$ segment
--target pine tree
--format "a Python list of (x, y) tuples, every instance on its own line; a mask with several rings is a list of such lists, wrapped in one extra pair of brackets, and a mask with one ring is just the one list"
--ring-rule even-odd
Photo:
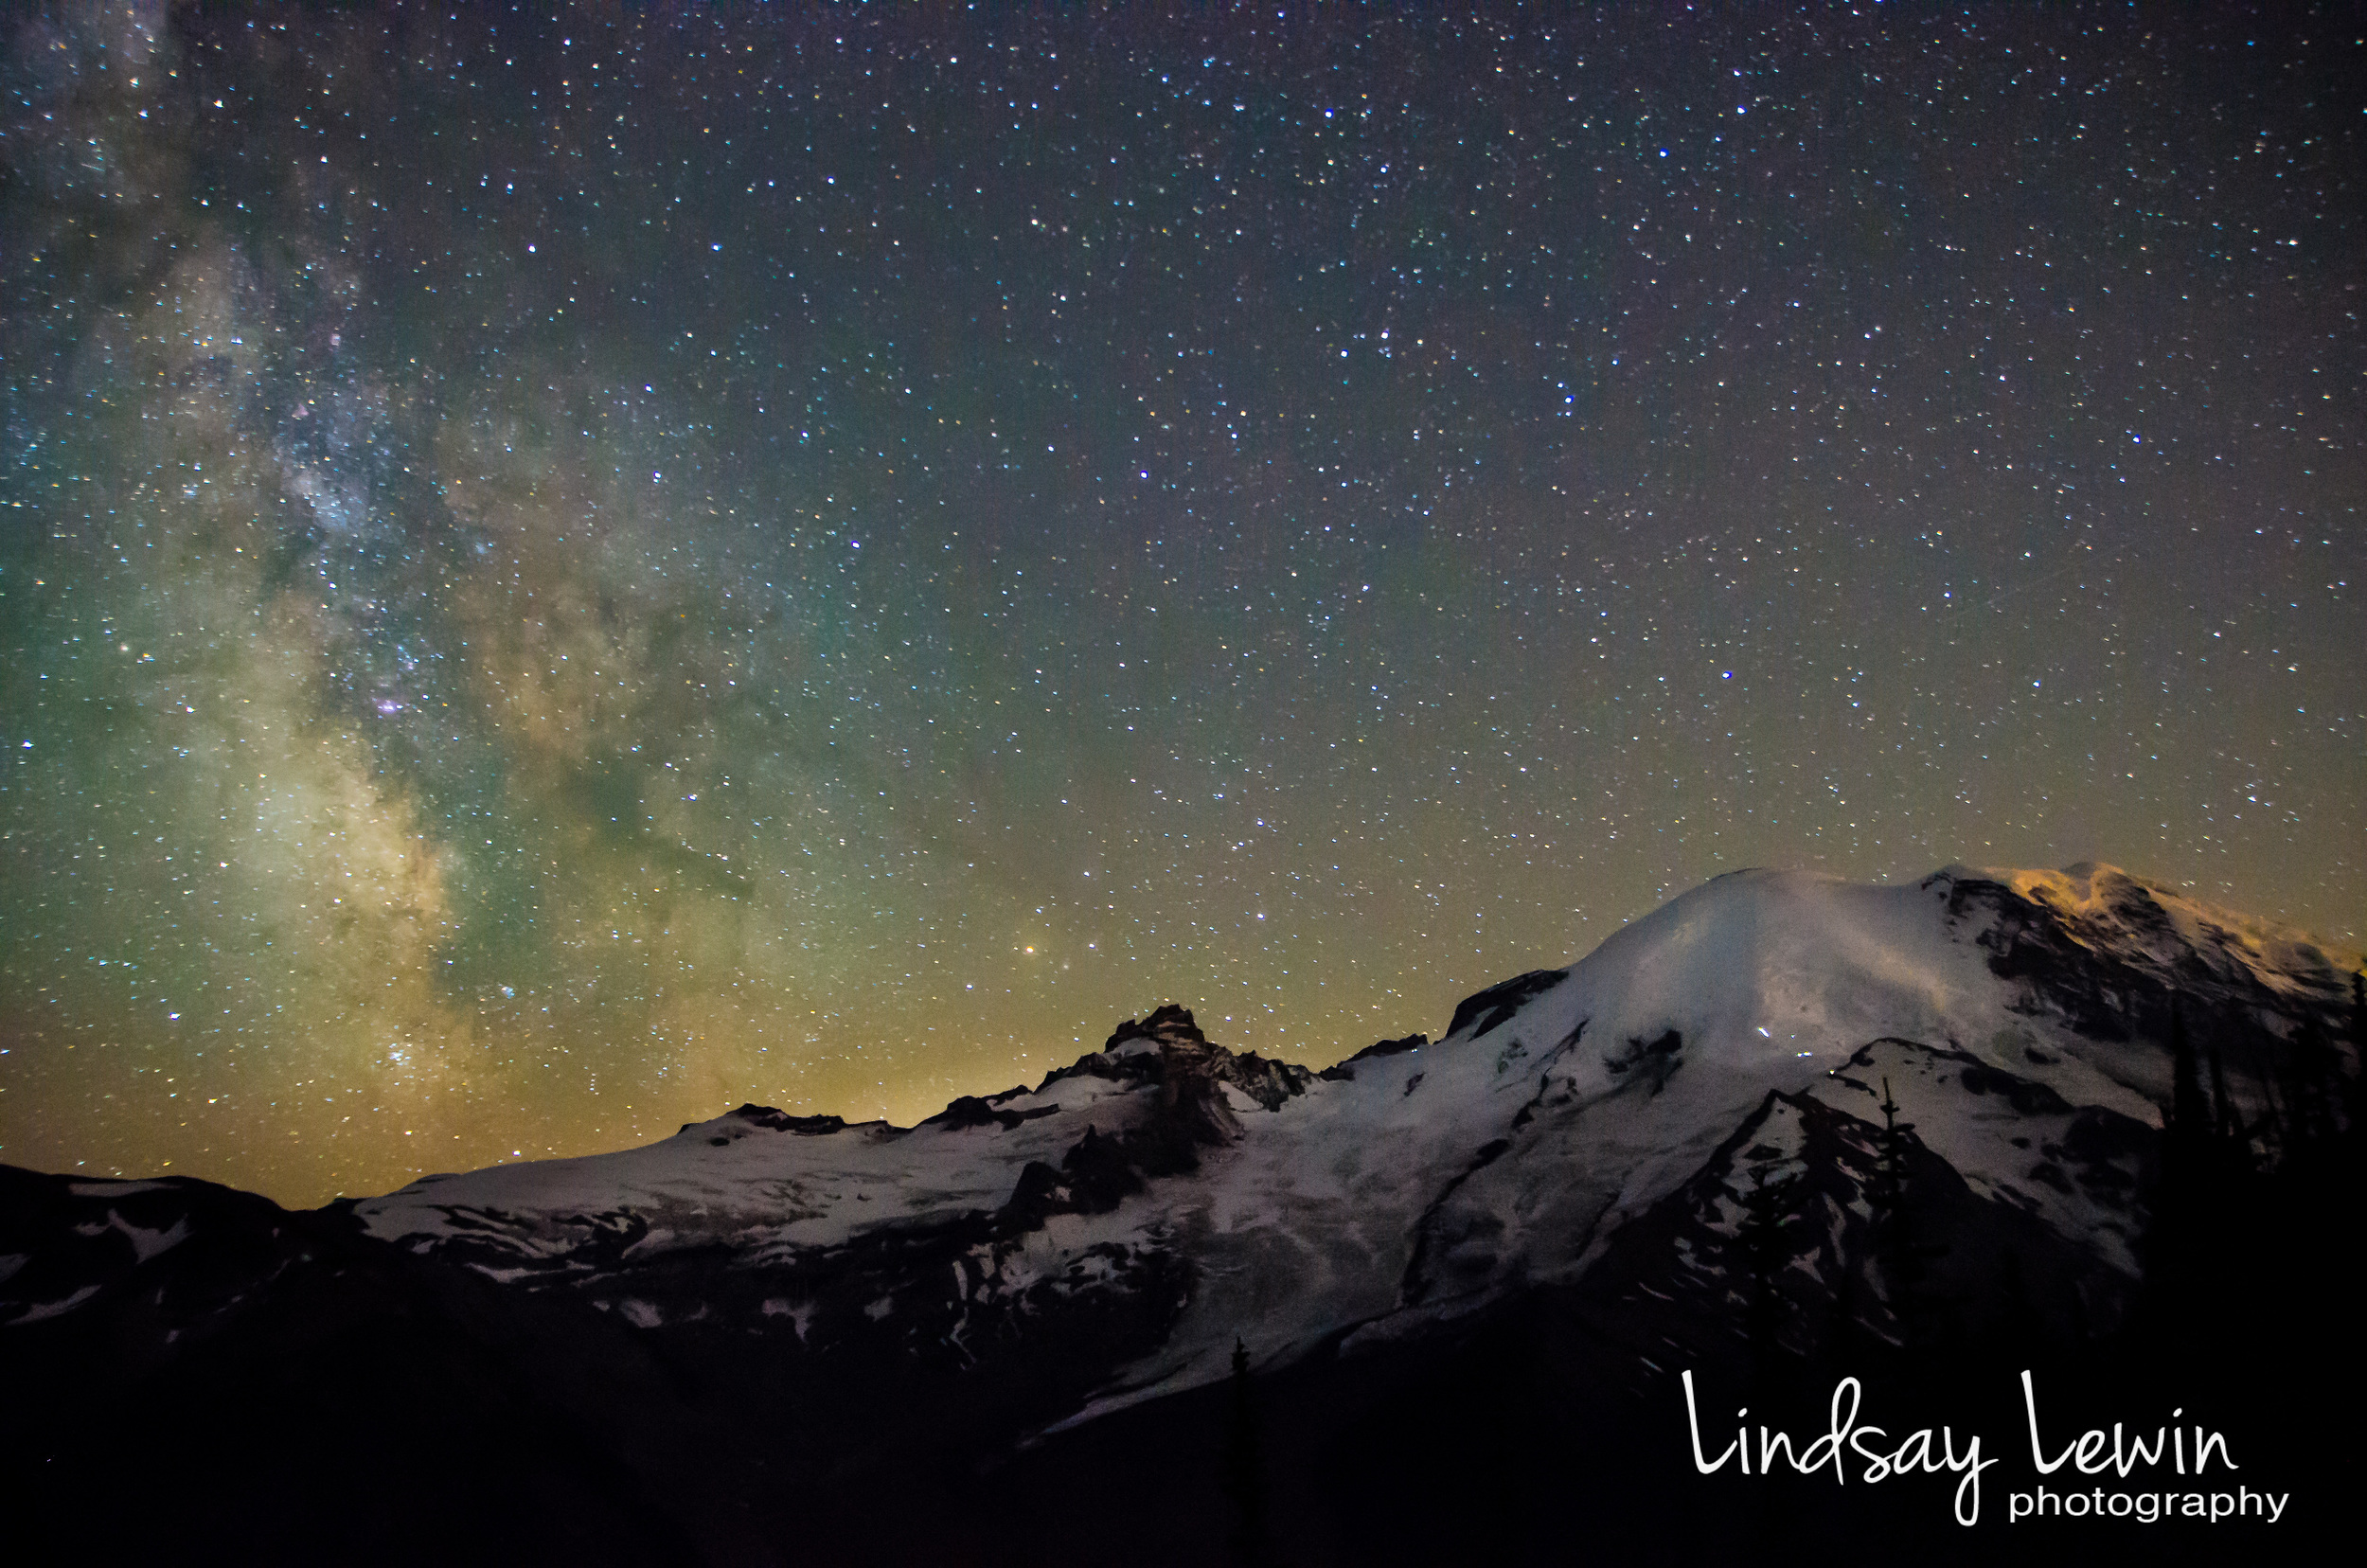
[(1875, 1178), (1868, 1194), (1875, 1255), (1888, 1304), (1903, 1337), (1911, 1343), (1920, 1336), (1924, 1305), (1921, 1288), (1928, 1250), (1919, 1244), (1911, 1217), (1906, 1171), (1913, 1122), (1898, 1120), (1898, 1109), (1886, 1075), (1882, 1079), (1884, 1126), (1878, 1139)]
[(2336, 1053), (2314, 1018), (2302, 1024), (2287, 1047), (2286, 1090), (2287, 1134), (2287, 1161), (2313, 1170), (2330, 1157), (2336, 1137), (2335, 1086), (2328, 1079), (2334, 1075)]
[(1264, 1564), (1268, 1559), (1265, 1522), (1265, 1476), (1250, 1367), (1252, 1356), (1238, 1335), (1232, 1357), (1231, 1405), (1224, 1456), (1223, 1488), (1236, 1508), (1236, 1525), (1231, 1541), (1235, 1560), (1245, 1565)]
[(2227, 1261), (2241, 1238), (2235, 1234), (2235, 1218), (2244, 1211), (2237, 1189), (2248, 1185), (2249, 1163), (2235, 1157), (2235, 1137), (2225, 1131), (2200, 1083), (2197, 1053), (2177, 997), (2173, 994), (2171, 1015), (2172, 1098), (2165, 1123), (2161, 1166), (2151, 1201), (2152, 1215), (2145, 1244), (2145, 1289), (2154, 1329), (2177, 1344), (2207, 1330), (2227, 1287)]
[(2174, 1149), (2188, 1152), (2198, 1151), (2208, 1134), (2210, 1116), (2199, 1080), (2194, 1049), (2186, 1032), (2180, 1001), (2174, 994), (2171, 1004), (2171, 1042), (2173, 1061), (2173, 1093), (2166, 1125)]
[(1865, 1347), (1860, 1317), (1863, 1258), (1852, 1242), (1845, 1223), (1837, 1241), (1836, 1266), (1826, 1339), (1818, 1350), (1835, 1377), (1855, 1370)]
[(1793, 1172), (1770, 1182), (1768, 1167), (1754, 1169), (1753, 1186), (1742, 1195), (1743, 1214), (1738, 1233), (1751, 1280), (1747, 1325), (1754, 1356), (1764, 1361), (1777, 1352), (1784, 1316), (1784, 1307), (1777, 1279), (1789, 1259), (1791, 1238), (1797, 1228), (1796, 1203), (1802, 1178)]
[(2237, 1118), (2228, 1092), (2222, 1056), (2217, 1040), (2214, 1037), (2208, 1048), (2208, 1057), (2211, 1073), (2214, 1107), (2213, 1115), (2213, 1137), (2222, 1143), (2231, 1143), (2238, 1136)]

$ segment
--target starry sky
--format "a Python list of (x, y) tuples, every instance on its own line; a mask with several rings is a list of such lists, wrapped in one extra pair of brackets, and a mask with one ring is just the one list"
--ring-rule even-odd
[(1616, 8), (1582, 14), (599, 7), (539, 17), (494, 8), (169, 7), (151, 2), (18, 9), (6, 27), (0, 217), (0, 1161), (46, 1169), (205, 1175), (309, 1204), (442, 1170), (646, 1142), (743, 1101), (902, 1122), (1043, 1074), (1162, 1001), (1193, 1007), (1213, 1039), (1314, 1064), (1445, 1020), (1456, 997), (1529, 968), (1564, 963), (1689, 885), (1752, 864), (1912, 880), (1949, 862), (2047, 866), (2095, 857), (2356, 946), (2363, 900), (2361, 159), (2367, 43), (2350, 8)]

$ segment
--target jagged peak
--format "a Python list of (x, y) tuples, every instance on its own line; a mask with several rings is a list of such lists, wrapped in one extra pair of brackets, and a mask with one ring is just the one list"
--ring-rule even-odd
[(1073, 1077), (1091, 1077), (1133, 1082), (1173, 1084), (1185, 1076), (1229, 1084), (1270, 1111), (1304, 1092), (1316, 1075), (1308, 1068), (1210, 1042), (1197, 1025), (1190, 1008), (1165, 1003), (1144, 1018), (1123, 1020), (1100, 1051), (1086, 1053), (1070, 1065), (1048, 1073), (1036, 1093)]
[(1130, 1018), (1121, 1023), (1105, 1042), (1103, 1052), (1113, 1052), (1134, 1041), (1149, 1041), (1160, 1044), (1185, 1043), (1206, 1045), (1210, 1043), (1196, 1024), (1192, 1010), (1169, 1002), (1155, 1008), (1140, 1021)]

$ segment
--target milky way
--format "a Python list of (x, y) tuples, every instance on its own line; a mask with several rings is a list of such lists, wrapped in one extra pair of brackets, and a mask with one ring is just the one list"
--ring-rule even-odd
[(0, 523), (0, 1160), (46, 1168), (206, 1175), (309, 1203), (439, 1170), (639, 1142), (743, 1101), (902, 1121), (1043, 1073), (1161, 1001), (1192, 1006), (1213, 1039), (1313, 1063), (1443, 1020), (1460, 994), (1578, 953), (1684, 886), (1748, 864), (1911, 879), (1950, 862), (2044, 866), (2095, 856), (2353, 944), (2362, 898), (2360, 146), (2367, 50), (2340, 11), (2245, 22), (2209, 9), (1683, 16), (1635, 7), (1556, 22), (1282, 14), (597, 16), (74, 4), (6, 23), (5, 485)]

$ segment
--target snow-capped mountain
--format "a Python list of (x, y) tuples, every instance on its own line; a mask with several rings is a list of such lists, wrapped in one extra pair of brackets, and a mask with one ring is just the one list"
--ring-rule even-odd
[(689, 1318), (785, 1336), (804, 1346), (882, 1337), (968, 1361), (1027, 1333), (1034, 1315), (1096, 1296), (1140, 1342), (1069, 1418), (1226, 1376), (1236, 1337), (1254, 1333), (1267, 1363), (1407, 1333), (1524, 1286), (1576, 1277), (1632, 1222), (1680, 1189), (1775, 1095), (1785, 1119), (1822, 1106), (1874, 1126), (1884, 1078), (1922, 1142), (1978, 1196), (2029, 1215), (2102, 1271), (2134, 1281), (2142, 1163), (2172, 1093), (2168, 999), (2240, 1025), (2231, 1087), (2252, 1114), (2285, 1036), (2348, 1005), (2347, 973), (2306, 938), (2198, 904), (2106, 866), (2052, 873), (1945, 870), (1913, 886), (1862, 886), (1810, 873), (1747, 871), (1717, 879), (1619, 933), (1575, 967), (1524, 973), (1465, 1001), (1440, 1040), (1382, 1042), (1321, 1074), (1210, 1045), (1185, 1009), (1165, 1007), (1035, 1088), (962, 1100), (913, 1130), (745, 1108), (639, 1150), (430, 1178), (356, 1209), (370, 1235), (531, 1289), (573, 1290), (644, 1328)]
[[(117, 1357), (117, 1381), (187, 1361), (180, 1341), (271, 1350), (256, 1314), (306, 1292), (324, 1313), (446, 1325), (466, 1351), (604, 1369), (543, 1379), (563, 1417), (632, 1428), (614, 1463), (672, 1487), (755, 1464), (807, 1499), (917, 1465), (953, 1473), (1235, 1375), (1238, 1345), (1269, 1378), (1380, 1363), (1550, 1296), (1584, 1329), (1602, 1377), (1644, 1381), (1753, 1341), (1804, 1354), (1838, 1334), (1894, 1347), (1929, 1332), (2102, 1333), (2137, 1300), (2182, 1030), (2205, 1044), (2218, 1127), (2266, 1158), (2312, 1094), (2329, 1105), (2357, 1076), (2352, 955), (2101, 865), (2056, 873), (1947, 868), (1912, 886), (1865, 886), (1802, 872), (1740, 871), (1684, 894), (1569, 968), (1526, 972), (1465, 1000), (1439, 1037), (1383, 1041), (1320, 1073), (1210, 1043), (1184, 1007), (1164, 1006), (1035, 1087), (965, 1099), (910, 1130), (747, 1107), (641, 1149), (428, 1178), (384, 1197), (306, 1216), (197, 1183), (107, 1183), (11, 1173), (0, 1212), (0, 1344)], [(726, 1410), (743, 1438), (719, 1462), (696, 1434)], [(1897, 1240), (1902, 1194), (1912, 1194), (1915, 1240)]]

